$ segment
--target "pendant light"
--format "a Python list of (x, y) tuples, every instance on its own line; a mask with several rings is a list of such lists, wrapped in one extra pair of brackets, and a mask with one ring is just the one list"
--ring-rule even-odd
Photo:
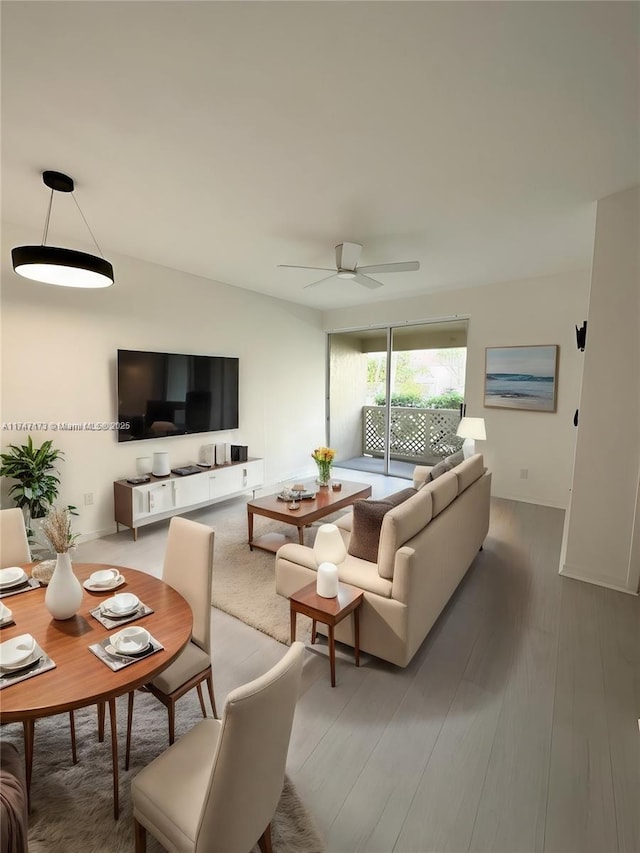
[(74, 195), (72, 197), (99, 252), (101, 257), (76, 250), (45, 245), (50, 221), (54, 191), (74, 194), (74, 180), (63, 173), (53, 171), (43, 171), (42, 176), (44, 184), (52, 190), (46, 216), (42, 246), (22, 246), (12, 249), (12, 261), (15, 272), (23, 277), (44, 283), (61, 286), (81, 288), (103, 288), (112, 285), (114, 281), (113, 267), (104, 257)]

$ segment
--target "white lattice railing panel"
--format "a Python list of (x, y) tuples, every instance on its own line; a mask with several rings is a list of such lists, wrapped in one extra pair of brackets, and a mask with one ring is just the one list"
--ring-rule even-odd
[[(463, 440), (455, 435), (460, 418), (459, 410), (392, 407), (390, 411), (390, 456), (394, 459), (429, 462), (435, 459), (447, 456), (461, 448)], [(362, 420), (363, 453), (381, 457), (384, 453), (385, 421), (385, 407), (375, 406), (364, 406)]]

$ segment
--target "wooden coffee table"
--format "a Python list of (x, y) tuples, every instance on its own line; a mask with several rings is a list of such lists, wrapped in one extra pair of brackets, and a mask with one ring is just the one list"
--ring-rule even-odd
[(352, 504), (357, 500), (369, 497), (372, 491), (371, 486), (360, 483), (342, 481), (341, 491), (334, 491), (329, 487), (319, 487), (316, 496), (312, 501), (308, 499), (299, 501), (299, 508), (294, 510), (288, 508), (288, 502), (280, 500), (274, 495), (252, 500), (247, 503), (248, 528), (248, 542), (251, 550), (257, 548), (275, 553), (282, 544), (296, 541), (293, 537), (277, 533), (266, 534), (254, 539), (254, 515), (262, 516), (297, 527), (298, 533), (297, 543), (304, 544), (304, 528), (314, 522)]
[(316, 591), (316, 582), (314, 581), (290, 596), (291, 642), (295, 642), (296, 628), (296, 614), (300, 613), (313, 619), (312, 626), (311, 641), (315, 644), (316, 634), (316, 621), (328, 625), (328, 633), (331, 679), (331, 686), (335, 688), (335, 646), (334, 629), (336, 625), (352, 612), (354, 616), (354, 642), (355, 664), (359, 667), (359, 610), (364, 594), (362, 590), (343, 583), (339, 583), (337, 598), (326, 598), (318, 595)]

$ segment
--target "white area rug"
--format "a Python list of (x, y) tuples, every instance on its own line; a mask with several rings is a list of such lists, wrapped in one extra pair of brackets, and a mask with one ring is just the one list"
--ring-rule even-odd
[[(236, 507), (217, 515), (213, 526), (215, 531), (212, 603), (218, 608), (283, 643), (289, 644), (290, 638), (289, 600), (275, 593), (275, 555), (267, 552), (258, 550), (250, 551), (247, 542), (246, 508), (241, 515)], [(267, 532), (290, 532), (295, 528), (255, 515), (254, 520), (255, 535)], [(296, 638), (304, 642), (310, 634), (311, 621), (300, 617), (297, 621)], [(318, 524), (305, 529), (305, 544), (313, 544)], [(335, 519), (345, 511), (341, 512), (321, 522)]]
[[(95, 707), (76, 711), (76, 733), (79, 757), (78, 765), (72, 765), (68, 715), (46, 718), (36, 721), (29, 840), (29, 853), (132, 853), (134, 846), (130, 780), (168, 746), (167, 711), (152, 695), (138, 692), (136, 696), (130, 771), (120, 771), (120, 818), (116, 822), (113, 817), (110, 735), (108, 721), (104, 744), (97, 740), (97, 717)], [(287, 780), (272, 826), (273, 853), (320, 853), (324, 848), (311, 817), (302, 804), (291, 782)], [(202, 718), (196, 694), (194, 690), (177, 703), (176, 739)], [(126, 696), (118, 700), (120, 764), (122, 769), (126, 723)], [(22, 726), (13, 724), (3, 727), (3, 739), (13, 742), (22, 751)], [(160, 853), (164, 849), (148, 834), (147, 853)]]

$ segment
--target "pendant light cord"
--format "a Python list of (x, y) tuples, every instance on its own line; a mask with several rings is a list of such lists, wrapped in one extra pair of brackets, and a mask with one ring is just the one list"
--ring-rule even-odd
[(104, 258), (102, 251), (87, 221), (75, 197), (75, 193), (72, 192), (71, 195), (88, 230), (100, 255)]
[(46, 215), (44, 231), (42, 241), (43, 247), (46, 243), (46, 240), (48, 233), (49, 224), (52, 207), (52, 204), (54, 191), (52, 188), (51, 192), (47, 214)]
[[(71, 195), (86, 226), (100, 255), (104, 258), (103, 253), (75, 197), (75, 193), (72, 192)], [(55, 189), (52, 189), (45, 221), (44, 234), (43, 232), (42, 245), (44, 246), (47, 239), (54, 193)]]

